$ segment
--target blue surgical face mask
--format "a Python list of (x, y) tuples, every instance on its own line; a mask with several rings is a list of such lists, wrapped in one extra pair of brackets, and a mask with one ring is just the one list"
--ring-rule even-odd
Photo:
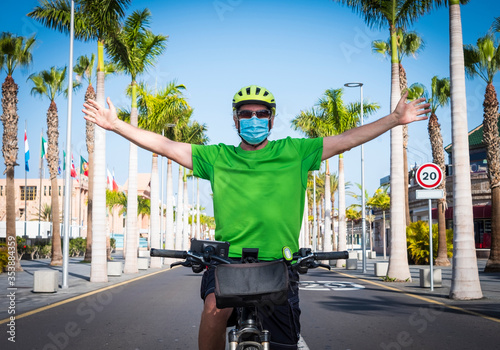
[(240, 130), (239, 134), (242, 139), (246, 142), (251, 145), (257, 145), (264, 141), (268, 137), (269, 133), (269, 119), (260, 119), (255, 116), (249, 119), (239, 119), (240, 126)]

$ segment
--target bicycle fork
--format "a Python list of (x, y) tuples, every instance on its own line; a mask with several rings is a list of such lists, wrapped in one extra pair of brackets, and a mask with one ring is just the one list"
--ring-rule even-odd
[(240, 321), (238, 325), (238, 329), (233, 329), (228, 333), (229, 349), (233, 350), (253, 349), (258, 350), (270, 350), (270, 332), (267, 330), (260, 330), (257, 323), (255, 310), (251, 310), (250, 308), (242, 308), (241, 310)]

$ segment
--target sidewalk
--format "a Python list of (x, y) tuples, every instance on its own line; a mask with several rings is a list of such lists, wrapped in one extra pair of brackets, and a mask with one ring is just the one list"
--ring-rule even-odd
[[(50, 266), (50, 259), (28, 260), (21, 260), (24, 271), (16, 273), (15, 310), (17, 316), (30, 311), (90, 292), (115, 285), (119, 283), (146, 276), (156, 272), (168, 270), (167, 265), (160, 269), (139, 270), (138, 274), (123, 274), (117, 277), (109, 276), (107, 283), (90, 283), (90, 263), (82, 263), (83, 257), (69, 259), (68, 288), (62, 289), (62, 267), (56, 267)], [(451, 283), (452, 267), (439, 267), (442, 271), (442, 287), (435, 287), (433, 292), (428, 288), (420, 287), (419, 270), (422, 266), (409, 266), (413, 282), (383, 282), (381, 277), (374, 276), (374, 263), (384, 261), (381, 256), (374, 259), (366, 259), (366, 273), (362, 273), (362, 261), (358, 261), (357, 270), (347, 270), (343, 268), (332, 268), (332, 271), (344, 274), (376, 284), (382, 284), (389, 289), (394, 288), (410, 294), (426, 297), (450, 305), (459, 305), (466, 302), (448, 299)], [(472, 304), (476, 305), (477, 312), (481, 312), (481, 306), (496, 304), (500, 310), (500, 273), (488, 274), (483, 272), (487, 259), (478, 259), (478, 268), (480, 281), (483, 294), (483, 299), (467, 301), (468, 305)], [(59, 278), (59, 290), (55, 293), (33, 293), (33, 275), (35, 270), (50, 269), (60, 271)], [(10, 302), (7, 291), (8, 283), (7, 273), (1, 273), (0, 278), (0, 286), (3, 296), (0, 300), (0, 321), (9, 317), (8, 311)], [(124, 261), (121, 252), (113, 255), (114, 261)], [(498, 311), (499, 315), (494, 317), (500, 318), (500, 311)]]
[[(21, 265), (24, 271), (20, 272), (16, 272), (15, 277), (16, 288), (15, 293), (15, 314), (18, 316), (26, 312), (30, 311), (90, 292), (115, 285), (119, 283), (145, 276), (169, 268), (140, 270), (137, 274), (123, 274), (120, 276), (108, 276), (108, 282), (102, 283), (90, 283), (90, 263), (83, 263), (83, 257), (76, 257), (74, 258), (69, 258), (68, 269), (68, 288), (62, 289), (62, 266), (50, 266), (50, 259), (25, 260), (21, 260)], [(59, 271), (59, 288), (57, 292), (53, 293), (37, 293), (33, 292), (34, 273), (37, 270), (45, 270), (47, 269)], [(11, 290), (7, 291), (8, 285), (8, 276), (5, 272), (0, 275), (0, 290), (2, 290), (2, 298), (0, 298), (0, 321), (9, 317), (8, 311), (10, 302), (9, 298), (7, 297)], [(113, 255), (113, 261), (124, 261), (121, 252)]]

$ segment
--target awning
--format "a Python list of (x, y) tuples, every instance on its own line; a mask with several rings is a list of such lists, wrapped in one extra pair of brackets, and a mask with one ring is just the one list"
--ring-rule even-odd
[[(477, 206), (473, 206), (473, 218), (476, 219), (490, 219), (492, 214), (491, 205), (479, 205)], [(445, 218), (450, 220), (453, 219), (453, 207), (449, 207), (445, 212)], [(437, 208), (433, 208), (432, 211), (432, 218), (436, 220), (438, 219), (437, 214)]]

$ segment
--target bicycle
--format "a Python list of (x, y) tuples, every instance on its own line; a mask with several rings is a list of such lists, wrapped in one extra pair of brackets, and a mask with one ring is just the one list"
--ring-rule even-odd
[(171, 268), (178, 265), (192, 268), (193, 272), (198, 273), (212, 267), (216, 268), (216, 282), (215, 297), (218, 308), (230, 307), (237, 309), (237, 316), (236, 327), (228, 332), (229, 350), (270, 350), (270, 344), (271, 334), (261, 326), (258, 310), (269, 308), (287, 301), (288, 283), (288, 267), (303, 275), (311, 268), (324, 267), (330, 270), (330, 266), (317, 261), (325, 260), (348, 259), (348, 251), (334, 252), (314, 252), (309, 248), (300, 248), (298, 252), (292, 254), (289, 248), (283, 248), (283, 258), (274, 261), (258, 262), (258, 249), (243, 249), (240, 261), (228, 258), (229, 242), (208, 241), (192, 239), (190, 251), (156, 249), (152, 248), (150, 253), (151, 257), (161, 257), (185, 260), (172, 263)]

